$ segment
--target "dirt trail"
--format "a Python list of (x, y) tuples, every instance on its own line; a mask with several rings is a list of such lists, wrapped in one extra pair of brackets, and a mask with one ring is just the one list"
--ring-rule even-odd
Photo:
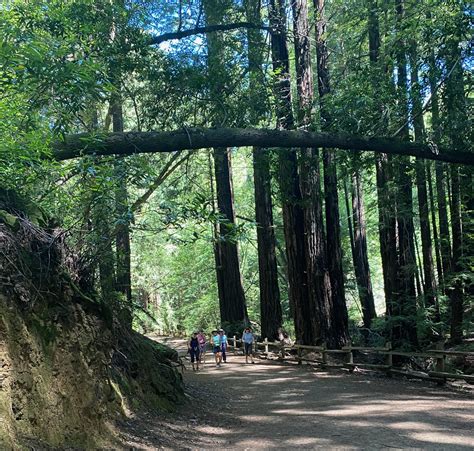
[[(189, 402), (179, 412), (158, 419), (151, 415), (144, 415), (124, 423), (124, 439), (129, 447), (141, 449), (171, 448), (176, 449), (214, 448), (237, 449), (268, 448), (338, 448), (361, 449), (408, 448), (463, 450), (474, 450), (474, 400), (470, 394), (460, 393), (419, 382), (390, 379), (383, 376), (338, 372), (315, 371), (308, 366), (301, 367), (258, 360), (255, 365), (246, 365), (243, 357), (231, 355), (228, 363), (219, 368), (207, 362), (202, 371), (194, 373), (188, 368), (184, 376)], [(167, 343), (179, 349), (184, 349), (182, 340)]]

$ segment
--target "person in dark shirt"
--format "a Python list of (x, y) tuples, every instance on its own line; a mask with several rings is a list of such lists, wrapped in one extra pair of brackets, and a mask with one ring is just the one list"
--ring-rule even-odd
[(197, 338), (198, 333), (194, 332), (190, 339), (188, 343), (188, 349), (191, 359), (191, 360), (193, 371), (199, 370), (200, 353), (200, 349), (198, 337)]

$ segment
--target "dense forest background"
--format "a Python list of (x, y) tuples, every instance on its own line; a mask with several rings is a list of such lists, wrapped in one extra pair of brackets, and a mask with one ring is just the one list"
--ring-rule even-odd
[[(275, 339), (281, 326), (300, 342), (342, 346), (350, 340), (375, 344), (389, 340), (399, 347), (420, 347), (447, 337), (455, 344), (472, 331), (474, 223), (472, 157), (472, 8), (469, 2), (432, 0), (348, 1), (223, 0), (129, 1), (124, 0), (10, 1), (0, 5), (0, 180), (5, 198), (13, 191), (27, 197), (57, 222), (49, 224), (78, 256), (70, 265), (78, 288), (121, 312), (136, 328), (171, 333), (224, 325), (232, 334), (250, 320), (263, 338)], [(206, 149), (141, 153), (139, 132), (177, 131), (193, 140), (196, 127), (299, 130), (387, 139), (387, 153), (327, 148), (279, 149), (276, 144), (258, 147), (225, 146)], [(430, 149), (428, 159), (391, 154), (390, 145), (413, 141)], [(103, 143), (112, 132), (133, 150), (103, 152)], [(66, 157), (61, 155), (71, 134), (84, 149)], [(444, 151), (465, 156), (463, 165), (442, 163)]]

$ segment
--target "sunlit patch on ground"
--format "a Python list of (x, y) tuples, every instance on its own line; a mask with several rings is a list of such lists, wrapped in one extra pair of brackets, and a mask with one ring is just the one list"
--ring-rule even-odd
[(365, 374), (350, 374), (342, 372), (316, 372), (304, 367), (282, 365), (275, 362), (246, 365), (244, 357), (229, 354), (229, 363), (218, 368), (208, 363), (200, 372), (186, 371), (184, 377), (191, 402), (183, 410), (159, 425), (153, 423), (144, 433), (149, 443), (172, 448), (208, 448), (241, 449), (269, 448), (292, 449), (298, 448), (349, 449), (415, 448), (453, 450), (473, 450), (474, 401), (471, 396), (423, 383), (377, 377)]

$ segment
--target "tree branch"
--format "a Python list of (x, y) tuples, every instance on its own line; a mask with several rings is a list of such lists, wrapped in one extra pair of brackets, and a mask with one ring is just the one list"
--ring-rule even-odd
[(154, 45), (159, 44), (166, 41), (177, 39), (181, 39), (187, 37), (195, 35), (202, 34), (219, 31), (228, 31), (237, 29), (242, 28), (247, 28), (268, 30), (271, 28), (248, 22), (236, 22), (238, 23), (227, 24), (209, 25), (211, 26), (198, 27), (188, 30), (184, 30), (173, 32), (165, 33), (161, 35), (151, 37), (149, 43), (150, 45)]
[(427, 144), (416, 142), (406, 142), (392, 138), (375, 137), (371, 138), (352, 135), (336, 135), (303, 131), (296, 131), (243, 128), (188, 128), (179, 130), (162, 132), (145, 132), (111, 133), (103, 135), (79, 134), (65, 136), (65, 140), (54, 142), (53, 147), (53, 157), (58, 160), (65, 160), (89, 154), (102, 155), (128, 155), (140, 153), (148, 153), (167, 152), (215, 147), (249, 147), (253, 146), (271, 148), (294, 148), (317, 147), (341, 149), (351, 151), (371, 151), (397, 155), (404, 155), (459, 164), (474, 165), (474, 155), (471, 149), (453, 152), (444, 148), (434, 148)]
[(160, 173), (150, 185), (144, 194), (140, 197), (131, 205), (130, 210), (135, 214), (139, 213), (142, 207), (148, 200), (153, 193), (180, 165), (190, 157), (190, 153), (181, 158), (173, 167), (173, 163), (180, 157), (180, 153), (176, 152), (172, 157), (165, 165)]

